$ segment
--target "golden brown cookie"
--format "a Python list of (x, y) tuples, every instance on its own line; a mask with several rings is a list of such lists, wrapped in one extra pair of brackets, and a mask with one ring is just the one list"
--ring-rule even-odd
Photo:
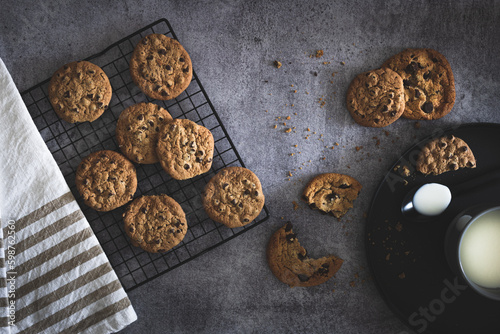
[(454, 76), (449, 63), (445, 57), (437, 51), (430, 49), (407, 49), (393, 56), (384, 63), (382, 67), (387, 67), (398, 73), (403, 79), (403, 83), (405, 90), (405, 110), (402, 116), (410, 119), (423, 120), (432, 120), (441, 118), (450, 112), (455, 102), (455, 91)]
[(98, 211), (109, 211), (124, 205), (132, 199), (137, 187), (137, 180), (136, 171), (132, 163), (122, 155), (116, 152), (108, 150), (102, 150), (90, 154), (82, 160), (77, 169), (75, 183), (80, 194), (81, 194), (86, 205)]
[(452, 135), (434, 139), (427, 143), (418, 155), (416, 167), (418, 171), (426, 175), (431, 174), (437, 175), (449, 171), (453, 171), (462, 168), (476, 168), (476, 161), (472, 151), (466, 143), (466, 142), (459, 138)]
[(296, 236), (293, 232), (291, 223), (287, 222), (286, 224), (275, 232), (270, 239), (267, 246), (267, 258), (268, 264), (273, 274), (282, 282), (292, 287), (305, 287), (318, 285), (323, 283), (330, 279), (341, 267), (343, 260), (335, 256), (331, 255), (317, 259), (309, 258), (306, 253), (306, 251), (300, 244)]
[(325, 173), (315, 177), (308, 183), (303, 192), (302, 196), (302, 200), (309, 204), (312, 209), (316, 209), (334, 216), (337, 218), (341, 218), (349, 209), (353, 207), (353, 202), (357, 197), (362, 187), (360, 183), (352, 177), (346, 175), (334, 173)]
[(156, 150), (161, 165), (166, 172), (175, 179), (180, 180), (188, 179), (206, 172), (211, 168), (213, 158), (214, 146), (214, 140), (210, 130), (187, 119), (174, 119), (161, 128)]
[(193, 72), (192, 67), (191, 60), (187, 52), (179, 42), (162, 34), (150, 34), (142, 39), (135, 47), (130, 63), (130, 71), (132, 78), (136, 85), (140, 87), (145, 94), (152, 98), (162, 100), (169, 100), (175, 98), (185, 90), (189, 85), (191, 81)]
[(353, 118), (358, 124), (369, 127), (384, 127), (396, 121), (402, 114), (405, 107), (403, 81), (401, 77), (395, 72), (388, 68), (382, 68), (363, 73), (355, 77), (348, 88), (347, 97), (347, 107)]
[(205, 187), (203, 195), (203, 202), (204, 208), (210, 218), (231, 228), (240, 227), (248, 224), (256, 218), (260, 213), (264, 205), (265, 199), (260, 181), (256, 175), (251, 171), (242, 167), (227, 167), (218, 172), (214, 177), (212, 177)]
[(158, 253), (165, 252), (177, 245), (183, 240), (187, 231), (187, 223), (185, 214), (180, 205), (173, 199), (166, 195), (155, 195), (153, 196), (143, 196), (135, 199), (127, 208), (123, 215), (124, 219), (124, 227), (127, 234), (131, 239), (133, 245), (152, 253)]
[(55, 72), (50, 81), (48, 91), (49, 99), (56, 113), (64, 120), (70, 123), (81, 122), (87, 121), (91, 122), (99, 118), (108, 107), (112, 94), (112, 89), (108, 77), (100, 67), (87, 61), (76, 61), (65, 65), (60, 68)]
[(168, 111), (153, 103), (140, 103), (131, 106), (124, 110), (120, 115), (117, 124), (115, 132), (118, 145), (123, 154), (131, 160), (141, 164), (153, 164), (159, 161), (156, 151), (156, 147), (160, 130), (165, 123), (172, 120), (172, 118)]

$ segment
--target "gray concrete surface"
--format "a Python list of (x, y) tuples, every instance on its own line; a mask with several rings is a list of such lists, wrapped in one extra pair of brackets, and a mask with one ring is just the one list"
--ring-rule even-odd
[[(21, 91), (49, 77), (63, 63), (88, 56), (159, 18), (167, 18), (191, 56), (197, 73), (244, 161), (261, 179), (272, 217), (265, 223), (212, 251), (131, 292), (129, 296), (140, 318), (122, 333), (251, 333), (412, 333), (389, 310), (371, 281), (364, 252), (364, 218), (376, 188), (389, 167), (407, 147), (436, 128), (471, 122), (500, 122), (499, 103), (500, 79), (500, 4), (494, 1), (274, 1), (217, 0), (213, 1), (2, 1), (0, 13), (0, 55)], [(378, 67), (390, 56), (408, 47), (436, 48), (449, 59), (455, 76), (457, 96), (455, 106), (449, 115), (437, 121), (424, 122), (418, 131), (412, 121), (402, 119), (384, 129), (364, 128), (355, 124), (347, 112), (344, 97), (349, 83), (356, 74)], [(316, 287), (291, 289), (277, 280), (268, 269), (265, 259), (265, 246), (270, 235), (283, 224), (283, 220), (293, 221), (300, 240), (312, 257), (335, 253), (346, 261), (335, 279)], [(340, 221), (311, 212), (303, 203), (297, 211), (293, 209), (292, 201), (297, 201), (306, 182), (315, 175), (324, 172), (346, 173), (358, 179), (364, 187), (353, 209)], [(324, 50), (323, 58), (308, 57), (318, 50)], [(278, 70), (272, 64), (276, 59), (284, 65)], [(296, 129), (286, 134), (283, 123)], [(381, 139), (379, 147), (373, 137)]]

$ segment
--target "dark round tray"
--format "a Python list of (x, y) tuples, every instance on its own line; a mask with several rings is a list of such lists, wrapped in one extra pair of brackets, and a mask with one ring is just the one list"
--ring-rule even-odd
[[(500, 167), (500, 124), (484, 123), (476, 123), (459, 126), (436, 133), (416, 144), (404, 153), (385, 176), (374, 196), (368, 215), (365, 236), (366, 252), (371, 273), (381, 294), (392, 311), (405, 323), (417, 333), (500, 333), (500, 302), (488, 299), (479, 295), (468, 286), (459, 274), (452, 271), (445, 258), (444, 241), (447, 228), (454, 217), (467, 207), (488, 202), (500, 203), (500, 181), (490, 183), (453, 199), (448, 209), (438, 218), (425, 222), (412, 222), (403, 217), (400, 209), (403, 198), (413, 188), (429, 182), (437, 182), (450, 187)], [(419, 151), (429, 139), (451, 134), (462, 139), (468, 144), (475, 156), (478, 168), (471, 169), (467, 168), (434, 176), (425, 176), (415, 171), (415, 162)], [(403, 166), (408, 166), (412, 173), (409, 177), (404, 177), (400, 172)]]

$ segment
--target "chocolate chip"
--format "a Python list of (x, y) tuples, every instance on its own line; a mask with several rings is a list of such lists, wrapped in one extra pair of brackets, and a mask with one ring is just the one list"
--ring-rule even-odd
[(300, 274), (297, 276), (300, 281), (302, 282), (306, 282), (308, 281), (310, 277), (306, 275), (302, 274)]
[(410, 65), (409, 63), (405, 69), (406, 72), (410, 74), (412, 74), (418, 70), (418, 66), (416, 62), (411, 62)]
[(289, 221), (288, 221), (285, 226), (285, 232), (287, 232), (291, 231), (292, 227), (293, 227), (291, 222)]
[(166, 55), (167, 54), (167, 50), (165, 49), (161, 49), (157, 52), (161, 55)]
[(255, 197), (259, 196), (259, 192), (257, 191), (255, 191), (254, 194)]
[(187, 67), (183, 69), (184, 74), (185, 73), (189, 72), (189, 67)]
[(238, 202), (234, 199), (230, 201), (232, 202), (231, 203), (234, 205), (238, 204), (236, 203)]
[(161, 94), (163, 96), (169, 96), (168, 92), (164, 91), (162, 91)]
[(421, 107), (422, 111), (428, 114), (433, 112), (433, 106), (432, 102), (425, 102)]
[(153, 56), (152, 55), (148, 55), (150, 56), (146, 57), (146, 60), (153, 60)]
[(154, 122), (153, 121), (149, 121), (148, 124), (152, 127), (154, 127)]
[(74, 108), (70, 110), (74, 112), (76, 113), (79, 113), (79, 109), (78, 108)]
[(129, 232), (134, 232), (134, 228), (132, 227), (130, 227), (129, 230)]
[(100, 100), (101, 99), (101, 95), (97, 94), (96, 93), (95, 98), (96, 100)]
[(141, 129), (143, 130), (147, 130), (147, 127), (146, 126), (142, 126)]
[(311, 209), (314, 209), (318, 207), (314, 204), (316, 203), (310, 203), (309, 206)]
[(148, 44), (148, 40), (147, 37), (143, 39), (142, 42), (143, 45), (147, 45)]
[(427, 72), (423, 74), (423, 78), (426, 80), (428, 80), (430, 77), (430, 71), (427, 71)]
[(247, 222), (248, 224), (249, 220), (248, 218), (244, 218), (243, 220), (246, 224)]
[(198, 156), (195, 160), (197, 163), (201, 163), (202, 162), (202, 158), (201, 160)]
[[(163, 117), (159, 117), (158, 120), (161, 122), (164, 120)], [(158, 111), (160, 107), (158, 105)]]
[(95, 71), (91, 69), (87, 71), (89, 74), (94, 74), (95, 72)]
[(185, 62), (185, 59), (182, 57), (180, 57), (179, 60), (181, 62)]
[(448, 145), (447, 144), (446, 142), (439, 142), (439, 144), (438, 145), (442, 148), (444, 148)]
[(241, 208), (243, 208), (243, 204), (241, 202), (237, 205)]
[(144, 206), (143, 208), (142, 206), (141, 211), (143, 214), (147, 213), (147, 210)]
[(97, 107), (101, 107), (103, 104), (103, 102), (100, 102), (100, 101), (96, 103)]
[(222, 187), (225, 191), (229, 185), (228, 183), (224, 183), (222, 186)]
[(409, 80), (403, 80), (403, 85), (406, 87), (410, 86), (410, 84), (411, 84)]
[(455, 163), (451, 163), (450, 162), (449, 167), (451, 170), (456, 170), (458, 169), (458, 165)]
[(156, 240), (155, 241), (156, 244), (160, 244), (160, 240), (158, 239)]
[(307, 258), (307, 256), (302, 254), (303, 253), (298, 253), (297, 255), (298, 259), (302, 261), (303, 260)]
[(159, 127), (156, 127), (155, 130), (157, 132), (159, 132), (160, 128), (159, 130)]
[(435, 58), (430, 59), (435, 63), (439, 61), (437, 60), (439, 59)]
[(419, 98), (421, 94), (419, 90), (417, 89), (415, 89), (415, 98)]
[(469, 149), (465, 146), (464, 146), (459, 149), (463, 152), (467, 152), (468, 150)]
[(136, 118), (140, 121), (141, 121), (145, 118), (144, 117), (142, 114), (140, 115)]
[(173, 68), (169, 65), (165, 65), (165, 69), (167, 70), (171, 70)]
[(475, 166), (475, 163), (471, 161), (469, 161), (468, 163), (467, 161), (467, 166), (472, 168), (473, 167)]
[(340, 198), (339, 197), (337, 194), (333, 193), (329, 194), (326, 197), (327, 200), (331, 202), (335, 200), (336, 199)]
[(89, 94), (86, 96), (90, 99), (93, 99), (94, 97), (94, 95), (93, 94)]
[(191, 167), (187, 164), (185, 164), (184, 167), (184, 169), (189, 170), (190, 168)]
[(250, 192), (247, 188), (244, 192), (245, 195), (249, 195), (250, 193)]
[(324, 264), (316, 271), (320, 274), (323, 275), (327, 275), (329, 271), (329, 266), (328, 264)]
[(390, 114), (390, 116), (394, 117), (396, 115), (396, 111), (392, 111)]
[(71, 94), (70, 93), (69, 91), (66, 91), (63, 96), (65, 98), (69, 98)]
[(384, 105), (382, 109), (382, 112), (387, 112), (388, 110), (388, 106), (386, 105)]

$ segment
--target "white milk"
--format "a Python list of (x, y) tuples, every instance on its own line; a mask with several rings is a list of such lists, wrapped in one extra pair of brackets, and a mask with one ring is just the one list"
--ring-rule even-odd
[(413, 198), (413, 206), (420, 214), (428, 216), (435, 216), (440, 214), (446, 210), (451, 201), (451, 193), (448, 187), (437, 183), (428, 183), (419, 188), (415, 194)]
[(474, 221), (470, 225), (463, 235), (459, 252), (462, 268), (467, 278), (480, 286), (487, 288), (500, 288), (500, 210), (496, 210), (484, 214)]

